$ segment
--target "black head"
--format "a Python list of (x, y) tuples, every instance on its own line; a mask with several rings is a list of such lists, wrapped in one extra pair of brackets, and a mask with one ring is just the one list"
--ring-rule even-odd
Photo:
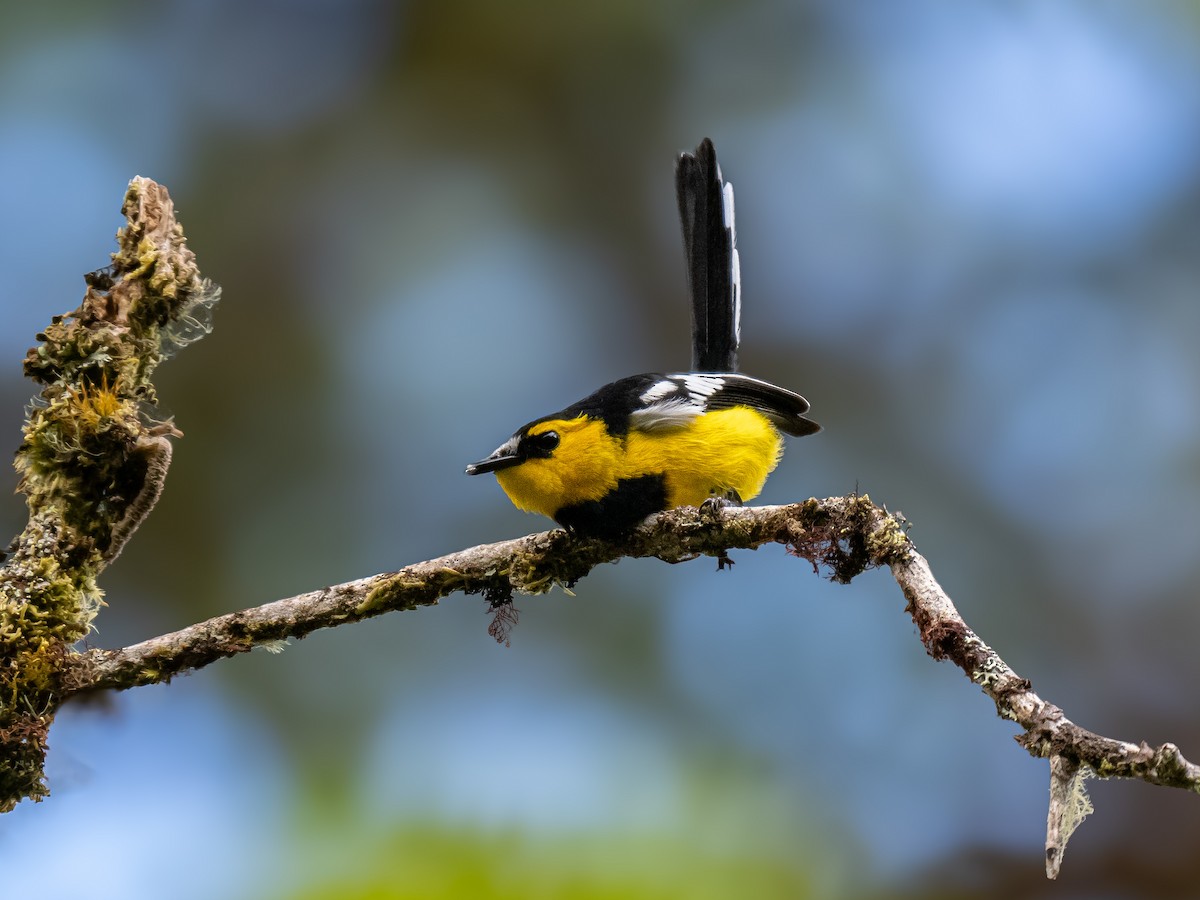
[(552, 429), (535, 427), (543, 423), (539, 422), (528, 424), (486, 458), (470, 465), (465, 469), (468, 476), (492, 472), (518, 465), (531, 459), (550, 458), (560, 442), (560, 434)]

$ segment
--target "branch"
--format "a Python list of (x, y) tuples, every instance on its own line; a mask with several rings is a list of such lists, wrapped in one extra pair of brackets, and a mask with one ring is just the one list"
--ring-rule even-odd
[(388, 573), (342, 584), (223, 616), (119, 650), (91, 650), (80, 656), (72, 667), (71, 692), (104, 689), (123, 689), (158, 682), (256, 647), (272, 647), (289, 638), (302, 638), (315, 630), (358, 621), (388, 612), (436, 605), (440, 599), (457, 591), (484, 596), (495, 616), (490, 633), (503, 642), (516, 618), (512, 595), (544, 593), (556, 585), (569, 589), (596, 566), (626, 557), (655, 557), (674, 564), (706, 554), (723, 558), (727, 549), (753, 549), (770, 542), (785, 544), (811, 560), (832, 566), (836, 578), (845, 582), (872, 564), (864, 536), (860, 542), (852, 533), (862, 533), (869, 520), (882, 516), (870, 541), (881, 557), (890, 538), (898, 546), (908, 545), (898, 523), (863, 498), (855, 496), (781, 507), (731, 508), (707, 516), (687, 507), (658, 514), (622, 542), (578, 538), (561, 530), (475, 547)]
[(433, 605), (455, 591), (483, 594), (504, 622), (514, 593), (542, 593), (556, 584), (569, 588), (595, 566), (625, 557), (656, 557), (672, 564), (704, 555), (721, 557), (728, 549), (751, 549), (776, 542), (816, 566), (828, 566), (834, 580), (844, 582), (870, 567), (890, 565), (928, 652), (934, 659), (952, 661), (995, 702), (998, 713), (1025, 729), (1016, 739), (1034, 756), (1051, 758), (1057, 784), (1048, 832), (1047, 873), (1054, 878), (1080, 805), (1086, 802), (1078, 775), (1084, 768), (1101, 777), (1134, 778), (1161, 785), (1200, 791), (1200, 770), (1169, 743), (1157, 748), (1102, 737), (1073, 724), (1058, 707), (1039, 698), (1027, 680), (1020, 677), (967, 626), (905, 533), (902, 522), (864, 497), (846, 497), (780, 507), (730, 508), (709, 517), (689, 508), (659, 514), (622, 543), (578, 539), (561, 530), (468, 549), (452, 555), (217, 618), (119, 650), (91, 650), (77, 659), (73, 690), (120, 689), (156, 682), (250, 649), (388, 612)]
[(995, 702), (998, 714), (1017, 723), (1025, 731), (1014, 739), (1032, 755), (1051, 760), (1051, 802), (1047, 826), (1046, 869), (1048, 878), (1056, 878), (1068, 838), (1091, 807), (1083, 788), (1083, 778), (1089, 773), (1102, 778), (1133, 778), (1157, 785), (1200, 792), (1200, 767), (1186, 760), (1174, 744), (1166, 743), (1154, 748), (1145, 743), (1135, 744), (1098, 735), (1073, 723), (1059, 707), (1040, 698), (1029, 681), (1017, 675), (1002, 658), (967, 626), (949, 598), (937, 583), (926, 560), (914, 550), (891, 563), (892, 572), (908, 600), (908, 609), (930, 657), (952, 661)]
[(514, 617), (512, 593), (541, 594), (557, 584), (568, 589), (597, 565), (628, 557), (654, 557), (673, 563), (776, 543), (817, 566), (827, 567), (834, 581), (846, 582), (868, 568), (888, 565), (908, 601), (908, 610), (932, 658), (954, 662), (994, 702), (1000, 717), (1016, 722), (1024, 731), (1016, 739), (1033, 756), (1051, 759), (1054, 784), (1047, 843), (1047, 873), (1054, 878), (1071, 831), (1088, 808), (1081, 775), (1128, 778), (1200, 792), (1200, 767), (1186, 760), (1172, 743), (1155, 748), (1096, 735), (1071, 722), (1060, 708), (1044, 700), (968, 627), (906, 534), (903, 521), (860, 495), (776, 507), (728, 508), (710, 516), (686, 507), (657, 515), (622, 543), (580, 539), (560, 530), (477, 547), (401, 569), (216, 618), (119, 650), (90, 650), (73, 665), (72, 691), (125, 688), (162, 681), (230, 655), (389, 612), (431, 606), (454, 591), (483, 595), (497, 615), (498, 635), (503, 640)]
[(69, 693), (62, 682), (73, 644), (85, 636), (103, 598), (96, 580), (148, 515), (161, 493), (172, 453), (167, 436), (181, 436), (171, 423), (154, 417), (155, 392), (150, 377), (162, 359), (208, 332), (208, 314), (220, 291), (201, 277), (165, 189), (146, 178), (131, 181), (122, 207), (126, 217), (110, 267), (87, 276), (84, 300), (74, 312), (54, 317), (24, 361), (25, 374), (43, 387), (29, 409), (15, 463), (29, 512), (28, 524), (11, 546), (12, 557), (0, 570), (0, 813), (26, 798), (40, 799), (47, 794), (43, 772), (48, 730), (59, 705)]

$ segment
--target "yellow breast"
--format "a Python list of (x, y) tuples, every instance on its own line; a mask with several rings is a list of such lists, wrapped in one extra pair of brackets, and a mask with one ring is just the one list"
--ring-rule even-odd
[(782, 454), (783, 444), (780, 434), (763, 415), (745, 406), (707, 412), (683, 426), (656, 429), (648, 432), (632, 430), (625, 436), (611, 436), (602, 422), (585, 417), (539, 422), (530, 429), (531, 435), (556, 430), (561, 441), (550, 457), (530, 459), (521, 464), (495, 472), (501, 486), (517, 508), (551, 517), (563, 507), (600, 499), (616, 488), (618, 481), (646, 475), (663, 475), (667, 492), (667, 508), (686, 505), (697, 506), (712, 495), (723, 496), (733, 490), (743, 501), (756, 497)]
[(768, 475), (776, 467), (782, 454), (783, 444), (780, 434), (763, 415), (747, 407), (733, 407), (705, 413), (685, 427), (646, 432), (630, 432), (626, 449), (626, 463), (634, 473), (662, 472), (666, 478), (669, 507), (688, 505), (697, 506), (713, 495), (722, 496), (733, 490), (743, 500), (750, 500), (760, 493)]
[(610, 435), (602, 422), (582, 416), (571, 420), (552, 420), (538, 423), (528, 430), (531, 435), (555, 430), (560, 436), (560, 443), (549, 458), (535, 458), (513, 467), (497, 471), (496, 476), (502, 488), (517, 508), (553, 518), (555, 512), (566, 505), (600, 499), (614, 489), (625, 468), (622, 443)]

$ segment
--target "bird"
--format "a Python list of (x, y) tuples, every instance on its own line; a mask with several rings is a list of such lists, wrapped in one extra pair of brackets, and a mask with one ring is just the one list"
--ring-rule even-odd
[(783, 454), (783, 433), (799, 437), (817, 433), (822, 427), (805, 415), (811, 406), (800, 394), (738, 372), (741, 304), (740, 260), (736, 243), (733, 188), (722, 177), (712, 140), (705, 138), (692, 153), (681, 153), (676, 163), (676, 189), (682, 227), (692, 311), (692, 371), (639, 374), (613, 381), (571, 405), (525, 424), (488, 456), (466, 467), (467, 475), (492, 474), (517, 508), (549, 517), (569, 531), (583, 536), (613, 540), (629, 533), (651, 514), (678, 507), (739, 505), (757, 496)]

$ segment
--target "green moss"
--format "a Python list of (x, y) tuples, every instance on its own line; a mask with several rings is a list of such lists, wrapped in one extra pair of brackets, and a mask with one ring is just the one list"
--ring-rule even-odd
[(869, 533), (867, 540), (867, 551), (879, 565), (889, 565), (906, 560), (912, 551), (912, 545), (907, 535), (907, 522), (895, 514), (886, 514), (879, 527)]
[(369, 592), (367, 596), (355, 609), (356, 615), (365, 616), (385, 610), (412, 610), (421, 605), (415, 592), (419, 590), (428, 593), (428, 585), (418, 580), (407, 578), (401, 573), (395, 576), (384, 579)]
[(499, 574), (507, 574), (509, 582), (515, 589), (524, 594), (534, 595), (549, 592), (557, 581), (556, 573), (546, 566), (547, 556), (541, 548), (531, 551), (521, 551), (514, 554), (508, 572)]

